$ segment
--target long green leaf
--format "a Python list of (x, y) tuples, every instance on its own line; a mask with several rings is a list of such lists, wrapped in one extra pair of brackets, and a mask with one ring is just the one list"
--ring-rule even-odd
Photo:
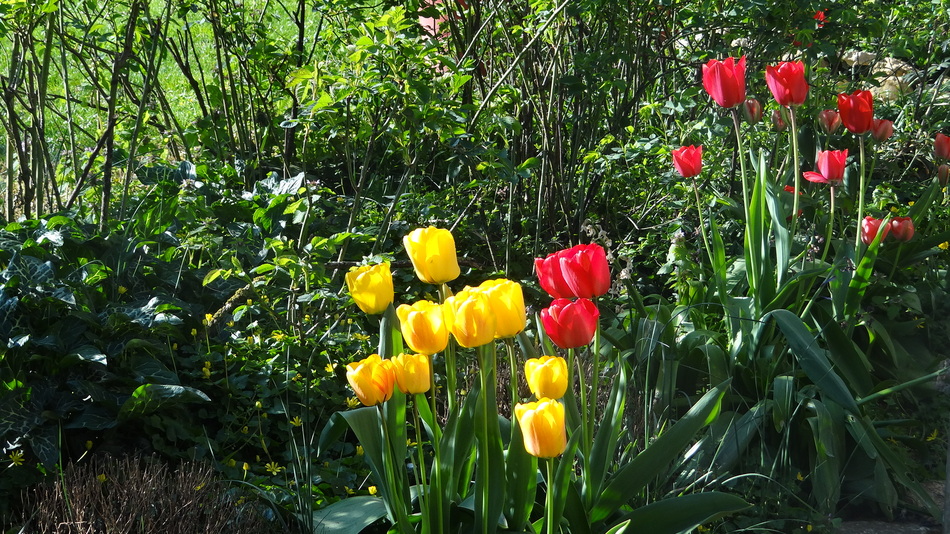
[(610, 464), (614, 458), (621, 434), (624, 430), (623, 417), (625, 405), (627, 386), (627, 367), (625, 359), (620, 359), (617, 364), (617, 371), (614, 376), (611, 392), (606, 408), (602, 416), (600, 423), (591, 451), (590, 472), (585, 475), (585, 491), (595, 495), (600, 493)]
[(358, 534), (364, 529), (386, 515), (386, 507), (382, 499), (369, 496), (355, 496), (338, 501), (322, 509), (313, 512), (314, 534)]
[(678, 456), (682, 455), (698, 431), (715, 419), (719, 412), (722, 398), (729, 386), (729, 382), (725, 382), (707, 392), (682, 418), (631, 461), (616, 471), (601, 494), (590, 513), (592, 523), (602, 521), (614, 513), (625, 503), (639, 494), (642, 489)]
[(631, 533), (635, 532), (655, 534), (677, 534), (687, 532), (701, 525), (750, 508), (750, 504), (737, 496), (714, 491), (686, 495), (662, 500), (637, 509), (621, 517), (619, 522), (628, 521), (635, 529)]

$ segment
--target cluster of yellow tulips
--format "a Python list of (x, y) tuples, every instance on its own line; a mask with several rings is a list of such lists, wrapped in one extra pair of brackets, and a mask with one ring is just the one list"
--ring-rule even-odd
[[(445, 284), (460, 275), (454, 239), (450, 231), (433, 227), (415, 229), (403, 239), (417, 277), (424, 282), (441, 285), (445, 296), (443, 303), (421, 300), (411, 304), (400, 304), (396, 310), (402, 339), (415, 354), (401, 354), (385, 359), (376, 354), (347, 365), (347, 378), (356, 395), (365, 406), (375, 406), (390, 399), (395, 387), (408, 395), (428, 392), (434, 386), (431, 355), (447, 350), (450, 333), (459, 346), (467, 348), (480, 347), (500, 339), (511, 338), (526, 329), (526, 315), (522, 287), (516, 282), (505, 279), (488, 280), (476, 287), (467, 287), (451, 296)], [(550, 458), (561, 454), (567, 446), (563, 405), (556, 401), (564, 395), (568, 382), (567, 364), (562, 357), (543, 356), (525, 361), (525, 378), (538, 401), (516, 405), (515, 412), (523, 433), (526, 451), (535, 456)], [(346, 274), (346, 282), (353, 300), (366, 314), (381, 314), (393, 305), (394, 293), (392, 274), (388, 263), (357, 267)], [(454, 368), (446, 371), (454, 376)]]

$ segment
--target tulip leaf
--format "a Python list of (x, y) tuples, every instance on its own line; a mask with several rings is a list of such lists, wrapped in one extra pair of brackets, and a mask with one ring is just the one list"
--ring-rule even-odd
[(590, 513), (592, 522), (599, 522), (614, 514), (622, 505), (638, 495), (642, 489), (672, 462), (678, 456), (682, 454), (700, 429), (710, 423), (719, 413), (722, 398), (729, 386), (729, 380), (708, 391), (684, 416), (633, 459), (616, 471), (610, 479), (608, 484), (595, 503)]
[(583, 433), (577, 431), (569, 440), (565, 450), (561, 457), (557, 459), (546, 459), (547, 462), (556, 462), (553, 484), (551, 480), (546, 480), (547, 486), (546, 491), (554, 491), (554, 524), (558, 525), (564, 514), (566, 504), (571, 484), (571, 477), (574, 472), (574, 464), (573, 459), (577, 451), (579, 440)]
[(815, 338), (798, 316), (787, 310), (775, 310), (763, 316), (763, 322), (770, 316), (775, 319), (789, 343), (791, 351), (806, 374), (821, 390), (823, 395), (836, 402), (849, 412), (853, 414), (859, 412), (855, 399), (843, 381), (834, 370), (828, 359), (826, 350), (819, 347)]
[(534, 505), (537, 487), (537, 459), (525, 450), (520, 424), (511, 423), (511, 436), (507, 452), (505, 465), (506, 469), (506, 483), (509, 490), (506, 494), (508, 500), (506, 507), (506, 515), (509, 527), (517, 529), (523, 528), (529, 521), (530, 515)]
[(646, 526), (651, 534), (677, 534), (691, 531), (702, 524), (719, 519), (751, 507), (749, 503), (737, 496), (714, 491), (709, 491), (660, 500), (623, 515), (619, 524), (626, 522), (637, 527), (641, 532)]
[(386, 506), (383, 500), (377, 497), (365, 496), (354, 496), (336, 502), (313, 513), (314, 534), (358, 534), (364, 529), (386, 515)]
[(590, 472), (585, 473), (585, 491), (593, 495), (599, 494), (604, 482), (608, 468), (614, 458), (617, 447), (621, 441), (620, 437), (625, 427), (623, 419), (627, 387), (627, 369), (626, 360), (620, 359), (617, 364), (610, 395), (597, 432), (591, 451)]

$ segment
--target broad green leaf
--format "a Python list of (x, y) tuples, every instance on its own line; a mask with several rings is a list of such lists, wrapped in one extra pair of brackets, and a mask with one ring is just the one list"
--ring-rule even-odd
[(365, 528), (386, 516), (386, 506), (382, 499), (370, 496), (355, 496), (338, 501), (322, 509), (313, 512), (314, 534), (358, 534)]
[(131, 397), (121, 406), (119, 414), (119, 421), (126, 420), (132, 417), (146, 415), (170, 406), (200, 402), (210, 402), (210, 398), (202, 392), (194, 388), (177, 385), (151, 384), (145, 384), (136, 388)]
[(623, 516), (621, 520), (635, 526), (634, 532), (641, 532), (653, 534), (676, 534), (689, 532), (701, 525), (750, 508), (752, 506), (738, 496), (712, 491), (664, 499), (637, 509)]

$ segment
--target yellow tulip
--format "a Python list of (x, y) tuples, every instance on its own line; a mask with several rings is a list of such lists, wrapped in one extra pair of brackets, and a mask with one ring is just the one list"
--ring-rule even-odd
[(346, 273), (345, 278), (350, 294), (361, 310), (370, 315), (383, 313), (394, 300), (394, 289), (389, 263), (382, 263), (375, 265), (367, 265), (356, 268)]
[(520, 284), (506, 279), (487, 280), (473, 290), (483, 293), (488, 296), (490, 305), (495, 318), (495, 338), (505, 338), (515, 336), (526, 327), (526, 314), (523, 293)]
[(443, 310), (447, 329), (452, 333), (459, 345), (470, 348), (487, 344), (495, 339), (495, 317), (488, 296), (481, 292), (472, 290), (464, 290), (445, 300)]
[(563, 357), (545, 356), (535, 359), (530, 359), (525, 362), (525, 377), (531, 391), (538, 399), (546, 397), (559, 400), (565, 393), (568, 385), (568, 371), (566, 362)]
[(404, 237), (403, 242), (418, 278), (424, 282), (435, 284), (439, 284), (451, 281), (457, 278), (460, 273), (456, 252), (454, 238), (449, 230), (436, 228), (432, 226), (426, 228), (417, 228)]
[(443, 306), (429, 301), (419, 301), (411, 305), (402, 304), (396, 310), (404, 340), (411, 349), (418, 353), (430, 355), (444, 350), (448, 342), (448, 332), (443, 315)]
[(431, 367), (430, 356), (422, 354), (401, 354), (392, 358), (396, 382), (399, 388), (403, 393), (408, 394), (424, 393), (430, 389), (431, 381)]
[(387, 400), (392, 396), (395, 380), (395, 376), (392, 362), (388, 360), (382, 360), (378, 354), (374, 354), (360, 361), (347, 364), (346, 376), (349, 383), (360, 401), (367, 406), (374, 406)]
[(543, 398), (536, 402), (515, 405), (515, 414), (521, 429), (526, 451), (533, 456), (541, 458), (553, 458), (563, 453), (566, 448), (567, 442), (565, 423), (565, 407), (558, 401), (547, 398)]

